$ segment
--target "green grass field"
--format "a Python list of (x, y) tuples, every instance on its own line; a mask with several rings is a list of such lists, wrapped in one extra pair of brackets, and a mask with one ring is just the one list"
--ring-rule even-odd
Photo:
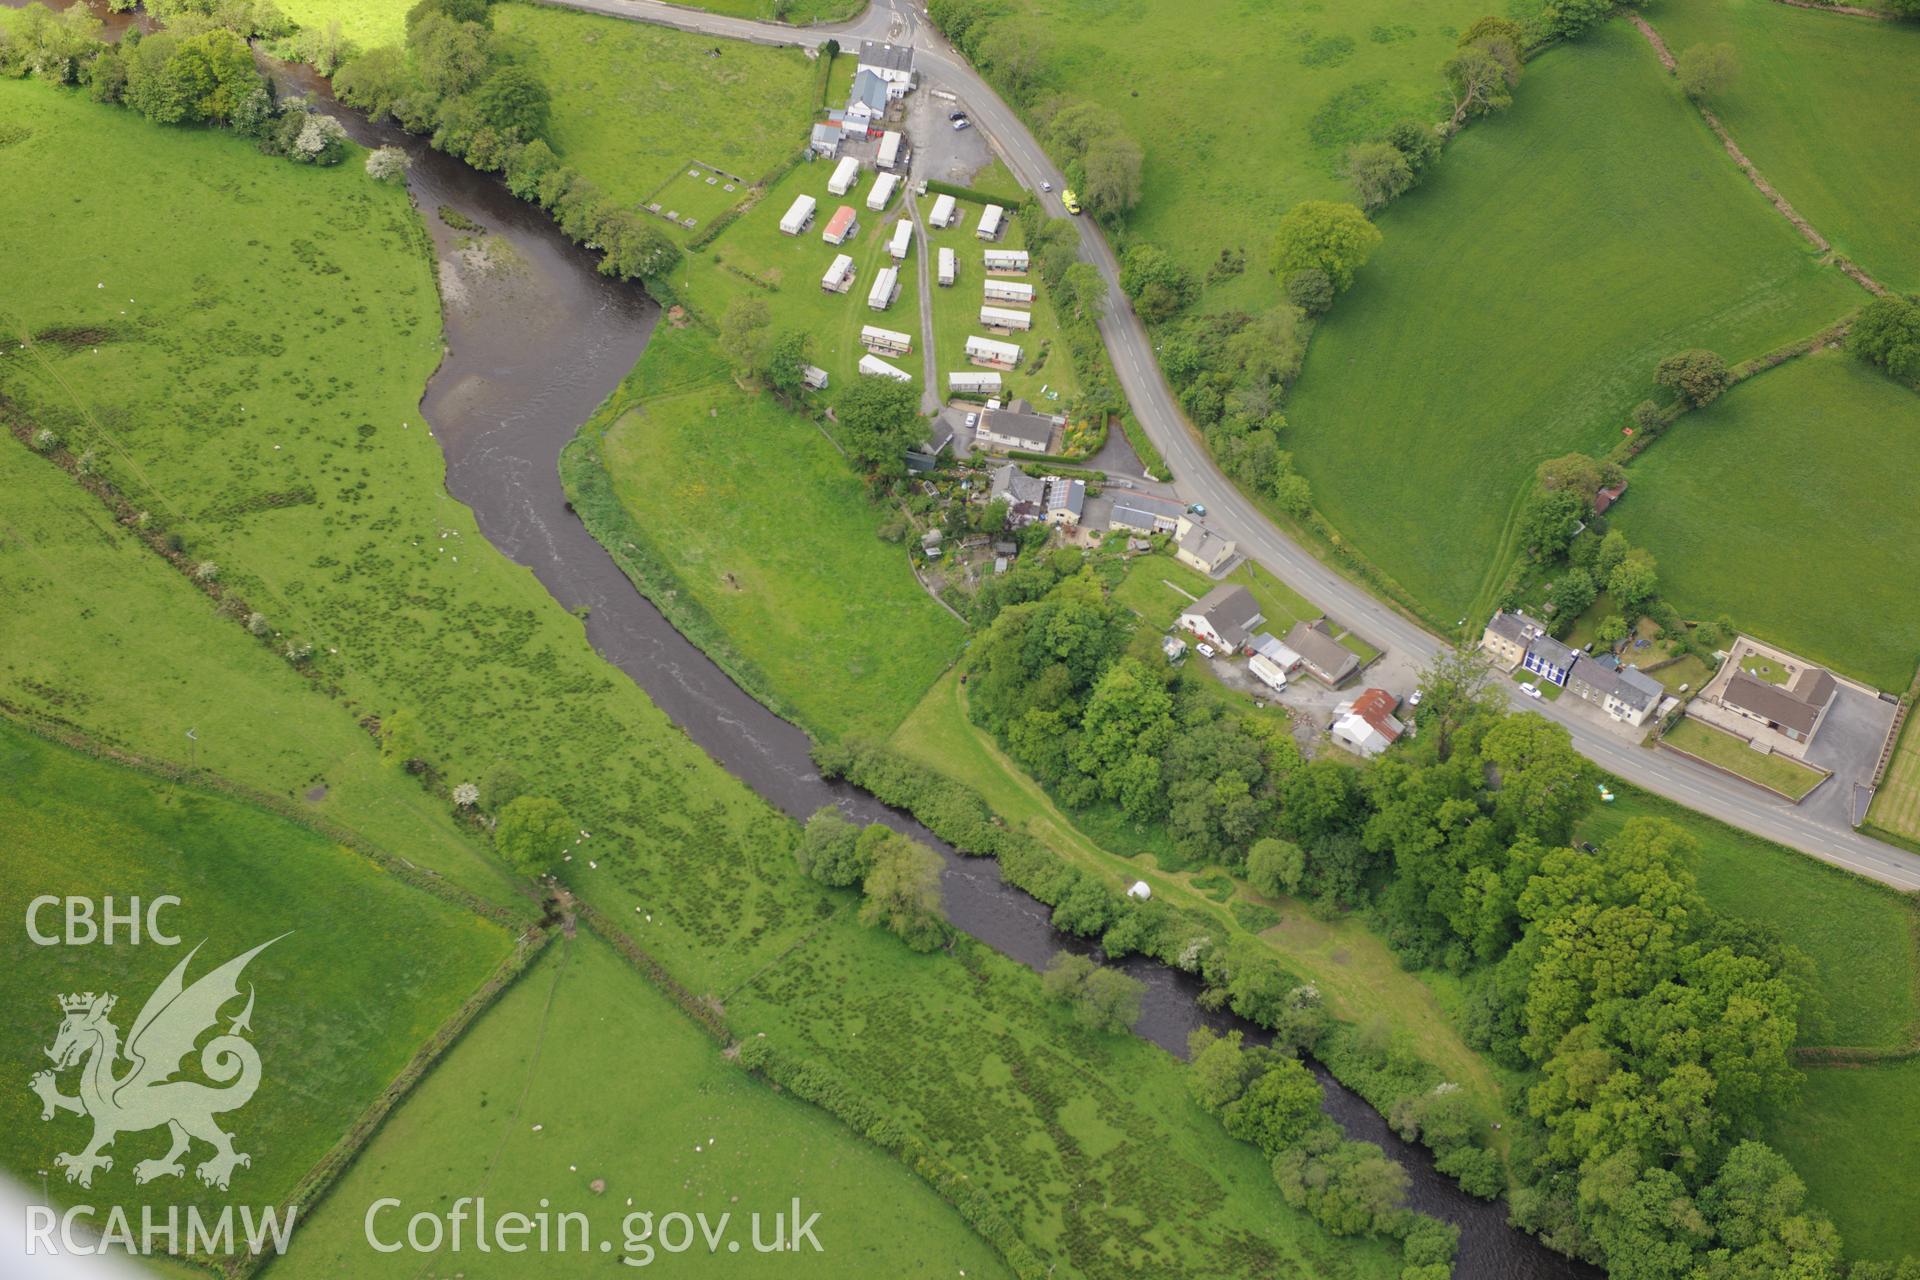
[[(638, 206), (675, 181), (659, 198), (702, 224), (678, 235), (683, 240), (699, 233), (708, 220), (745, 197), (745, 190), (725, 194), (723, 180), (709, 189), (702, 178), (693, 201), (685, 198), (689, 161), (722, 170), (754, 183), (806, 144), (818, 82), (815, 64), (801, 52), (709, 37), (627, 20), (529, 4), (498, 4), (493, 9), (495, 29), (536, 49), (538, 69), (552, 91), (551, 140), (557, 153), (615, 198)], [(748, 16), (764, 16), (765, 3), (756, 3)]]
[[(134, 1164), (167, 1151), (166, 1132), (126, 1132), (112, 1146), (113, 1169), (95, 1173), (90, 1192), (67, 1187), (51, 1162), (56, 1151), (81, 1151), (92, 1128), (86, 1119), (66, 1114), (42, 1124), (40, 1102), (24, 1085), (46, 1060), (62, 1016), (54, 997), (77, 991), (113, 992), (119, 1000), (111, 1019), (123, 1037), (166, 974), (200, 946), (186, 979), (189, 983), (244, 951), (286, 934), (248, 965), (240, 988), (257, 992), (251, 1036), (262, 1061), (261, 1084), (249, 1103), (221, 1119), (253, 1164), (234, 1173), (231, 1192), (249, 1205), (279, 1202), (508, 953), (512, 940), (503, 928), (405, 884), (316, 832), (241, 802), (158, 780), (58, 748), (0, 719), (0, 846), (0, 894), (12, 918), (0, 967), (0, 1000), (14, 1013), (0, 1042), (0, 1065), (18, 1086), (0, 1092), (0, 1163), (25, 1183), (52, 1168), (52, 1187), (61, 1199), (134, 1205), (196, 1204), (213, 1211), (230, 1197), (200, 1183), (192, 1167), (212, 1152), (198, 1143), (183, 1177), (158, 1179), (136, 1190)], [(122, 912), (133, 898), (178, 897), (158, 920), (181, 943), (38, 946), (22, 924), (28, 900), (44, 895), (98, 898), (111, 894)], [(60, 908), (40, 912), (41, 932), (60, 934)], [(63, 1093), (77, 1093), (78, 1071), (59, 1079)]]
[(1845, 1240), (1849, 1257), (1897, 1261), (1904, 1255), (1920, 1255), (1920, 1216), (1886, 1210), (1889, 1205), (1910, 1203), (1920, 1192), (1920, 1059), (1809, 1069), (1800, 1104), (1766, 1135), (1807, 1182), (1813, 1200), (1831, 1215)]
[(1447, 624), (1463, 613), (1485, 614), (1512, 550), (1509, 522), (1538, 461), (1573, 450), (1605, 452), (1636, 402), (1653, 393), (1652, 367), (1672, 350), (1705, 345), (1737, 361), (1817, 330), (1863, 300), (1859, 289), (1815, 258), (1730, 161), (1630, 26), (1613, 24), (1531, 63), (1511, 111), (1462, 133), (1427, 182), (1380, 217), (1385, 242), (1318, 331), (1288, 409), (1290, 444), (1323, 512), (1354, 544)]
[(1690, 717), (1682, 720), (1663, 736), (1662, 741), (1678, 749), (1796, 800), (1802, 797), (1827, 777), (1823, 772), (1778, 753), (1764, 754), (1754, 750), (1738, 737)]
[(1581, 824), (1578, 837), (1598, 844), (1610, 838), (1631, 818), (1658, 817), (1682, 825), (1697, 842), (1700, 850), (1692, 868), (1709, 903), (1724, 913), (1759, 921), (1808, 954), (1816, 969), (1821, 1014), (1803, 1029), (1802, 1043), (1889, 1048), (1907, 1044), (1920, 1020), (1920, 963), (1915, 962), (1916, 907), (1901, 894), (1661, 799), (1616, 784), (1616, 801), (1597, 807)]
[(927, 595), (914, 578), (904, 547), (880, 540), (874, 531), (887, 513), (868, 502), (861, 481), (814, 423), (734, 384), (724, 361), (699, 331), (661, 328), (643, 364), (678, 359), (684, 365), (705, 365), (702, 381), (641, 398), (609, 428), (598, 446), (621, 503), (688, 592), (817, 735), (836, 737), (849, 732), (883, 735), (892, 729), (959, 650), (966, 627)]
[(1167, 247), (1202, 277), (1224, 248), (1244, 250), (1247, 270), (1208, 289), (1205, 306), (1215, 308), (1268, 306), (1279, 293), (1267, 268), (1273, 223), (1292, 203), (1309, 198), (1346, 198), (1347, 184), (1337, 173), (1347, 147), (1406, 117), (1432, 121), (1442, 117), (1440, 64), (1453, 50), (1458, 32), (1490, 9), (1482, 0), (1432, 0), (1415, 6), (1372, 0), (1329, 6), (1302, 0), (1255, 6), (1231, 0), (1017, 0), (1006, 22), (1047, 65), (1046, 88), (1099, 101), (1117, 112), (1146, 153), (1141, 204), (1127, 217), (1127, 232)]
[(1920, 58), (1920, 26), (1809, 12), (1764, 0), (1683, 0), (1654, 9), (1648, 16), (1676, 53), (1696, 44), (1731, 43), (1737, 51), (1738, 75), (1710, 103), (1751, 161), (1836, 248), (1889, 286), (1909, 290), (1920, 286), (1920, 133), (1912, 125), (1920, 115), (1920, 81), (1911, 72)]
[(1920, 661), (1920, 597), (1912, 589), (1912, 550), (1920, 534), (1920, 505), (1913, 501), (1912, 478), (1920, 468), (1920, 396), (1838, 352), (1797, 359), (1741, 384), (1705, 410), (1688, 415), (1631, 466), (1631, 493), (1613, 512), (1617, 525), (1659, 559), (1663, 593), (1688, 616), (1733, 615), (1742, 628), (1890, 691), (1904, 691)]
[(1920, 731), (1913, 727), (1915, 721), (1910, 716), (1897, 749), (1875, 798), (1869, 816), (1871, 821), (1898, 836), (1920, 842)]
[[(424, 1208), (443, 1213), (457, 1197), (484, 1195), (492, 1212), (584, 1212), (595, 1235), (638, 1263), (647, 1255), (625, 1243), (628, 1213), (728, 1215), (740, 1252), (655, 1253), (675, 1274), (936, 1277), (1009, 1275), (1004, 1265), (956, 1214), (886, 1153), (849, 1140), (836, 1120), (809, 1105), (781, 1097), (720, 1056), (720, 1048), (592, 934), (560, 940), (473, 1028), (389, 1121), (320, 1211), (305, 1225), (275, 1276), (416, 1277), (427, 1264), (438, 1274), (574, 1277), (591, 1267), (579, 1254), (440, 1255), (436, 1264), (416, 1253), (376, 1254), (366, 1243), (362, 1220), (375, 1199), (396, 1196), (404, 1205), (376, 1219), (383, 1238), (399, 1239), (409, 1215)], [(764, 1256), (752, 1251), (750, 1215), (767, 1214), (762, 1239), (771, 1239), (771, 1215), (796, 1198), (823, 1216), (815, 1229), (823, 1250)]]
[(405, 16), (411, 5), (410, 0), (288, 0), (278, 8), (292, 21), (304, 28), (326, 29), (331, 22), (338, 21), (343, 34), (363, 51), (377, 46), (401, 43), (405, 37)]

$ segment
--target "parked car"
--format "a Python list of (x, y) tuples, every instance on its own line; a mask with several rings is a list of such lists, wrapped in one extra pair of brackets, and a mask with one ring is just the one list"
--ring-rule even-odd
[(964, 130), (970, 127), (971, 122), (967, 118), (963, 117), (953, 122), (952, 128), (956, 131)]
[(1527, 696), (1531, 698), (1538, 699), (1542, 698), (1542, 692), (1534, 683), (1528, 682), (1522, 682), (1519, 686), (1520, 690)]
[(1202, 503), (1197, 502), (1189, 505), (1187, 513), (1197, 516), (1204, 517), (1207, 513), (1207, 507)]
[(1216, 650), (1208, 643), (1203, 642), (1196, 646), (1197, 650), (1203, 657), (1212, 658), (1216, 656)]
[(1415, 689), (1408, 698), (1408, 706), (1417, 708), (1421, 703), (1423, 695), (1423, 691), (1419, 689)]
[(965, 424), (968, 428), (975, 428), (979, 419), (979, 414), (976, 412), (971, 412), (966, 415)]
[(956, 121), (967, 118), (965, 112), (957, 110), (950, 113), (948, 117), (950, 121)]

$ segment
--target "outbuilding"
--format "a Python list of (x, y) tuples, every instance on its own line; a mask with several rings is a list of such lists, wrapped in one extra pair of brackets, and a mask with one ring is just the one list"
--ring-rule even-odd
[(949, 194), (941, 194), (936, 199), (929, 216), (929, 221), (937, 228), (946, 228), (958, 221), (958, 205), (955, 197)]
[(898, 268), (890, 266), (882, 269), (878, 274), (869, 294), (869, 305), (871, 309), (882, 311), (887, 310), (897, 298), (899, 291), (898, 277), (899, 273)]
[(997, 239), (1001, 231), (1005, 214), (1005, 208), (996, 204), (989, 204), (983, 210), (975, 233), (979, 239), (991, 241)]
[(904, 167), (908, 159), (908, 153), (903, 134), (894, 130), (888, 130), (883, 133), (877, 155), (877, 164), (881, 169), (892, 170)]
[(1032, 305), (1035, 294), (1034, 287), (1030, 283), (1001, 279), (989, 279), (984, 282), (984, 296), (988, 302), (1006, 302), (1021, 305)]
[(938, 251), (938, 284), (942, 286), (952, 286), (957, 278), (957, 255), (951, 247), (941, 247)]
[(851, 289), (856, 273), (854, 261), (850, 255), (842, 253), (835, 257), (822, 278), (822, 287), (824, 291), (844, 294)]
[(866, 205), (871, 211), (883, 211), (891, 200), (900, 182), (898, 175), (890, 173), (881, 173), (876, 176), (874, 185), (867, 198)]
[(822, 238), (829, 244), (839, 245), (854, 237), (858, 230), (857, 216), (852, 206), (842, 206), (838, 207), (826, 226)]
[(802, 380), (807, 387), (817, 390), (823, 390), (827, 388), (829, 383), (829, 375), (826, 370), (812, 365), (803, 365)]
[(1025, 250), (1007, 250), (989, 249), (984, 251), (984, 261), (986, 270), (991, 273), (1024, 274), (1029, 270), (1029, 253)]
[(903, 217), (896, 224), (889, 243), (888, 252), (895, 260), (904, 260), (910, 250), (913, 233), (913, 225), (911, 221)]
[(1030, 312), (987, 306), (980, 308), (979, 320), (982, 326), (991, 329), (1003, 331), (1017, 331), (1031, 329), (1032, 317)]
[(911, 353), (911, 339), (908, 334), (872, 325), (866, 325), (861, 328), (861, 343), (872, 353), (889, 356), (903, 356)]
[(948, 373), (949, 394), (981, 394), (997, 396), (1002, 392), (1002, 377), (998, 372), (982, 371), (962, 371)]
[(1022, 358), (1023, 350), (1020, 345), (977, 336), (969, 336), (966, 341), (965, 350), (968, 357), (975, 364), (1004, 369), (1016, 368)]

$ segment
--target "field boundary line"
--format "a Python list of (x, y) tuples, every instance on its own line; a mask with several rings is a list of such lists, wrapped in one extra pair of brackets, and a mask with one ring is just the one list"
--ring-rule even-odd
[(1863, 18), (1883, 22), (1894, 22), (1899, 20), (1895, 15), (1882, 11), (1850, 5), (1818, 3), (1814, 0), (1774, 0), (1775, 3), (1808, 11)]
[[(381, 1129), (386, 1120), (499, 997), (523, 975), (551, 941), (553, 934), (539, 924), (524, 933), (487, 979), (416, 1051), (411, 1059), (325, 1156), (297, 1183), (286, 1208), (307, 1214), (320, 1205)], [(218, 1270), (237, 1279), (255, 1274), (276, 1255), (258, 1252), (238, 1257)]]
[[(1769, 182), (1742, 150), (1714, 111), (1706, 103), (1689, 98), (1697, 112), (1750, 182), (1797, 231), (1835, 266), (1869, 292), (1877, 296), (1887, 294), (1886, 287), (1849, 259), (1835, 252), (1830, 241), (1796, 210), (1789, 200)], [(1676, 61), (1664, 39), (1648, 21), (1637, 13), (1627, 11), (1626, 17), (1640, 32), (1670, 75), (1678, 74)]]
[(1672, 752), (1725, 776), (1745, 783), (1777, 796), (1796, 806), (1803, 802), (1812, 792), (1831, 778), (1832, 773), (1823, 771), (1823, 777), (1799, 797), (1795, 797), (1774, 787), (1669, 743), (1662, 737), (1656, 744), (1659, 749)]
[(431, 869), (422, 867), (386, 850), (351, 829), (301, 810), (294, 802), (235, 781), (213, 771), (188, 767), (111, 746), (72, 725), (45, 718), (0, 696), (0, 717), (46, 741), (154, 778), (185, 785), (255, 806), (346, 848), (404, 884), (508, 929), (528, 927), (530, 918), (482, 898)]

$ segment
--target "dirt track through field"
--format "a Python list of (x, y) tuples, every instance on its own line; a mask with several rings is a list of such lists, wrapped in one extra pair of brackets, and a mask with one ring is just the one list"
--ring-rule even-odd
[[(1695, 101), (1694, 106), (1728, 153), (1754, 186), (1799, 233), (1822, 253), (1832, 255), (1832, 264), (1872, 294), (1884, 295), (1887, 288), (1847, 258), (1833, 254), (1831, 244), (1759, 171), (1741, 149), (1715, 113), (1703, 103)], [(1660, 34), (1640, 15), (1629, 12), (1626, 16), (1645, 38), (1669, 74), (1677, 74), (1676, 60)], [(1811, 4), (1799, 7), (1828, 8)], [(1842, 12), (1868, 12), (1857, 10), (1834, 10)], [(1795, 0), (1779, 0), (1784, 4)]]

